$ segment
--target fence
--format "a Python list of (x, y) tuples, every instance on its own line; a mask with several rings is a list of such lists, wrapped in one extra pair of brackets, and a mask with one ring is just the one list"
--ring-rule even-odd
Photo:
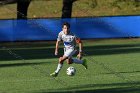
[(71, 31), (77, 35), (79, 37), (83, 39), (105, 38), (114, 38), (133, 37), (140, 37), (140, 25), (139, 27), (140, 21), (140, 16), (118, 16), (116, 17), (100, 17), (96, 18), (92, 17), (84, 18), (77, 18), (65, 19), (55, 18), (41, 19), (37, 19), (19, 20), (0, 20), (0, 41), (25, 41), (44, 40), (56, 40), (57, 36), (57, 34), (61, 31), (62, 23), (65, 21), (69, 22), (71, 25)]

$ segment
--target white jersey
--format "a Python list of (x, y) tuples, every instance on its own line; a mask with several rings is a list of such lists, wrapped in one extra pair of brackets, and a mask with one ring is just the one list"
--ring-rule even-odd
[(63, 31), (61, 31), (58, 35), (57, 41), (58, 40), (59, 41), (63, 41), (64, 45), (66, 49), (69, 48), (73, 48), (74, 49), (76, 44), (76, 40), (75, 42), (76, 36), (72, 33), (70, 31), (70, 33), (66, 35), (66, 33), (65, 35)]

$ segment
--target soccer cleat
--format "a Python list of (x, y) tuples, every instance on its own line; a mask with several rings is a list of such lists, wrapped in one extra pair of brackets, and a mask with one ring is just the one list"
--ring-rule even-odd
[(51, 74), (50, 75), (50, 76), (55, 77), (57, 77), (58, 73), (54, 72)]
[(88, 68), (87, 64), (87, 60), (85, 58), (83, 61), (83, 64), (82, 64), (85, 68), (86, 70)]

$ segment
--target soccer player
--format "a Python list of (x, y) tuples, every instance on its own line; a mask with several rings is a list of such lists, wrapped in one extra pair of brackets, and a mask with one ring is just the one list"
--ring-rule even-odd
[[(86, 70), (87, 68), (87, 64), (86, 59), (82, 60), (81, 61), (82, 55), (82, 40), (81, 42), (80, 38), (78, 38), (71, 32), (70, 31), (70, 24), (66, 22), (65, 23), (64, 22), (62, 26), (62, 30), (58, 35), (58, 37), (56, 42), (55, 55), (58, 55), (58, 50), (60, 41), (63, 41), (64, 45), (64, 54), (63, 56), (59, 58), (59, 62), (56, 71), (49, 75), (55, 77), (56, 77), (61, 69), (63, 65), (63, 62), (66, 60), (68, 64), (76, 63), (78, 64), (82, 64), (85, 68)], [(77, 56), (79, 58), (72, 58), (72, 54), (73, 56), (76, 52), (76, 49), (75, 48), (77, 42), (79, 45), (79, 52)]]

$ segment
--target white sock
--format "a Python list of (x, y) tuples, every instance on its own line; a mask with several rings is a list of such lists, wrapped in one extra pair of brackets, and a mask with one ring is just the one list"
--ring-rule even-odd
[(84, 62), (82, 60), (74, 58), (72, 58), (73, 62), (74, 63), (78, 64), (82, 64)]
[(63, 65), (64, 64), (61, 64), (59, 63), (55, 72), (58, 73), (59, 73), (59, 72), (61, 69)]

